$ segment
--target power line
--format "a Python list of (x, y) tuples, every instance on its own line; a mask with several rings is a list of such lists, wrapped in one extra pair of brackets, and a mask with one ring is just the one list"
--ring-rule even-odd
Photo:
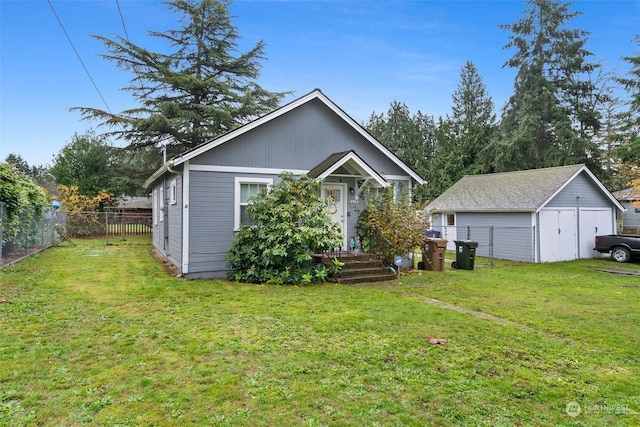
[(119, 0), (116, 0), (116, 3), (117, 7), (121, 20), (124, 31), (125, 36), (128, 42), (129, 41), (130, 42), (129, 36), (127, 31), (124, 18), (120, 7)]
[[(125, 23), (125, 22), (122, 11), (120, 7), (119, 0), (115, 0), (116, 2), (117, 7), (121, 20), (122, 26), (124, 31), (125, 37), (128, 43), (131, 44), (131, 43)], [(138, 74), (137, 69), (135, 63), (131, 63), (135, 74)]]
[(76, 48), (73, 43), (71, 39), (57, 13), (51, 1), (52, 0), (48, 0), (49, 5), (61, 28), (80, 62), (94, 87), (97, 92), (102, 100), (108, 111), (112, 114), (110, 109), (106, 101), (94, 80)]

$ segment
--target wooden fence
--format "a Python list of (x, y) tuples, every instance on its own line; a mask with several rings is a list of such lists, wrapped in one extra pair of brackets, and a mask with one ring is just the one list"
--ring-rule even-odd
[(135, 236), (152, 235), (152, 215), (150, 211), (148, 212), (137, 212), (109, 213), (105, 216), (106, 220), (106, 229), (111, 236)]
[(108, 212), (68, 212), (67, 220), (65, 226), (66, 232), (69, 237), (76, 238), (124, 237), (129, 236), (151, 236), (152, 232), (152, 216), (151, 211), (137, 211), (133, 212), (123, 211), (112, 211)]

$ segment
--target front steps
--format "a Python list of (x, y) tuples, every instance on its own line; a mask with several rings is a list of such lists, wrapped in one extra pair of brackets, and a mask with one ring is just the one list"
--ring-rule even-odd
[(315, 255), (316, 261), (321, 262), (328, 266), (332, 266), (334, 257), (344, 264), (338, 277), (337, 282), (343, 284), (350, 284), (394, 280), (397, 278), (397, 273), (385, 265), (376, 255), (367, 253), (342, 251), (338, 253), (331, 253)]

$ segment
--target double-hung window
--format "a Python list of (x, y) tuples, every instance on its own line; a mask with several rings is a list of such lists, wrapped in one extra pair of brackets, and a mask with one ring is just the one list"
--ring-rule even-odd
[(247, 208), (251, 201), (251, 197), (262, 192), (264, 189), (268, 189), (273, 183), (273, 179), (267, 178), (252, 178), (236, 177), (235, 182), (235, 218), (234, 229), (237, 230), (242, 225), (250, 225), (252, 221), (250, 217), (247, 213)]

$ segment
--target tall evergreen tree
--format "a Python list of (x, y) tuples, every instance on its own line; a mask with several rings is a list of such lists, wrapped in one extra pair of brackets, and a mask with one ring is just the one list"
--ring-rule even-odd
[(503, 110), (500, 128), (483, 154), (485, 166), (489, 170), (504, 171), (545, 167), (584, 162), (597, 169), (600, 163), (599, 149), (592, 139), (593, 134), (599, 129), (600, 121), (597, 105), (593, 98), (594, 84), (588, 76), (600, 66), (590, 61), (592, 53), (585, 49), (588, 34), (585, 30), (567, 28), (569, 21), (579, 15), (579, 12), (569, 12), (569, 6), (573, 3), (556, 0), (526, 0), (530, 7), (523, 18), (513, 24), (503, 25), (503, 29), (511, 31), (510, 41), (505, 47), (517, 50), (505, 65), (517, 69), (513, 93)]
[(436, 135), (437, 142), (430, 165), (429, 178), (429, 185), (426, 191), (428, 198), (432, 199), (438, 196), (465, 175), (471, 175), (481, 173), (483, 168), (480, 158), (480, 153), (489, 143), (495, 124), (494, 104), (474, 64), (469, 60), (461, 69), (459, 82), (456, 90), (452, 96), (452, 115), (439, 120)]
[(239, 35), (228, 10), (229, 0), (174, 0), (166, 5), (179, 16), (183, 28), (161, 32), (148, 32), (151, 36), (161, 40), (169, 45), (171, 53), (152, 52), (120, 36), (111, 39), (101, 36), (94, 37), (103, 42), (109, 53), (102, 57), (113, 62), (121, 69), (132, 72), (134, 76), (128, 90), (141, 106), (118, 114), (96, 108), (78, 107), (84, 118), (98, 119), (106, 126), (119, 128), (109, 133), (127, 140), (131, 149), (155, 145), (167, 145), (169, 154), (174, 155), (203, 143), (277, 107), (285, 93), (268, 92), (255, 82), (261, 71), (260, 60), (264, 59), (265, 42), (261, 41), (244, 54), (238, 51)]
[[(617, 157), (626, 176), (627, 185), (640, 187), (640, 52), (636, 52), (635, 56), (626, 56), (622, 59), (632, 67), (625, 76), (617, 79), (630, 96), (626, 110), (622, 114), (623, 124), (620, 129), (619, 139), (619, 144), (616, 150)], [(635, 40), (640, 47), (640, 34), (635, 36)]]
[(482, 168), (478, 158), (481, 151), (489, 143), (495, 122), (494, 104), (476, 67), (472, 62), (468, 61), (463, 67), (460, 74), (460, 79), (457, 88), (452, 97), (453, 101), (451, 123), (456, 148), (461, 158), (462, 169), (454, 181), (468, 174), (476, 174), (481, 172)]
[[(429, 169), (429, 164), (435, 145), (435, 124), (431, 116), (427, 116), (419, 112), (413, 115), (405, 104), (394, 100), (386, 113), (373, 113), (364, 126), (373, 136), (421, 176), (427, 177)], [(423, 199), (421, 190), (417, 189), (414, 195), (419, 199)]]
[(31, 168), (26, 160), (19, 155), (20, 154), (10, 153), (5, 159), (5, 163), (12, 165), (17, 171), (30, 177), (31, 172)]
[(464, 159), (457, 144), (457, 136), (456, 127), (450, 117), (444, 118), (440, 117), (437, 124), (435, 136), (436, 142), (432, 160), (429, 166), (428, 181), (425, 192), (428, 200), (433, 200), (446, 190), (465, 174), (465, 170)]

